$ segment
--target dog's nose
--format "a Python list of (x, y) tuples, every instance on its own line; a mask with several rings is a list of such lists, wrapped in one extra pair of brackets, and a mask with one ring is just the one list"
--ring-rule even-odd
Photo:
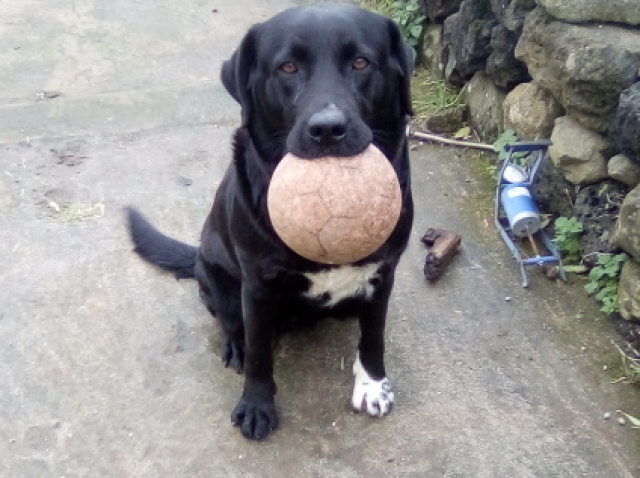
[(321, 111), (312, 115), (308, 122), (308, 126), (307, 130), (310, 137), (316, 142), (321, 143), (331, 141), (340, 141), (345, 137), (347, 129), (347, 120), (343, 112), (337, 106), (332, 104)]

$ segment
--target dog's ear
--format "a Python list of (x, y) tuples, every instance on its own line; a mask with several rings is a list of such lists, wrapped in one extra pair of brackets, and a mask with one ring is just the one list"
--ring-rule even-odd
[(236, 65), (238, 61), (238, 51), (236, 50), (233, 54), (231, 58), (223, 63), (220, 77), (223, 85), (229, 94), (239, 103), (241, 103), (240, 97), (237, 92), (236, 77)]
[(412, 116), (413, 112), (411, 97), (411, 79), (414, 68), (416, 55), (415, 50), (404, 42), (397, 26), (393, 21), (387, 19), (387, 23), (391, 41), (390, 50), (390, 65), (399, 73), (400, 79), (400, 103), (404, 114)]
[(243, 126), (247, 125), (251, 112), (251, 91), (252, 73), (257, 68), (256, 51), (256, 39), (258, 24), (250, 29), (243, 39), (239, 47), (233, 54), (230, 59), (224, 62), (221, 71), (221, 80), (225, 88), (232, 97), (241, 105)]

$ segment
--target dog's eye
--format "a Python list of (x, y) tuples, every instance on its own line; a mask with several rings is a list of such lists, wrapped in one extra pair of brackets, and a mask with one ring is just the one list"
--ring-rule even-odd
[(363, 70), (367, 68), (370, 64), (370, 62), (368, 59), (361, 57), (357, 57), (352, 63), (352, 67), (357, 70)]
[(298, 68), (296, 64), (292, 62), (286, 62), (282, 64), (281, 64), (279, 68), (283, 73), (288, 74), (294, 74), (298, 72)]

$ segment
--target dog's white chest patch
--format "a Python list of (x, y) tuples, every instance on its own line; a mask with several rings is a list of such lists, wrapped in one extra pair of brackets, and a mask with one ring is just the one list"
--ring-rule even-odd
[(380, 263), (374, 263), (361, 266), (343, 266), (316, 273), (305, 273), (304, 276), (310, 280), (311, 284), (305, 295), (311, 298), (323, 298), (327, 300), (327, 305), (331, 306), (336, 304), (342, 300), (350, 297), (359, 296), (370, 297), (374, 292), (376, 283), (380, 281), (379, 269)]

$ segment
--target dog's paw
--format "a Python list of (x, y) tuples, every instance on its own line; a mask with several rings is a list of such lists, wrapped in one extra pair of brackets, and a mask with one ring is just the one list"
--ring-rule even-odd
[(376, 417), (382, 417), (392, 412), (394, 401), (394, 395), (391, 382), (386, 377), (381, 380), (376, 380), (370, 377), (363, 367), (358, 357), (354, 364), (353, 371), (355, 378), (354, 389), (352, 399), (352, 405), (355, 410)]
[(244, 344), (242, 341), (238, 342), (231, 339), (227, 339), (224, 346), (222, 356), (222, 360), (224, 363), (225, 367), (230, 367), (238, 373), (242, 373), (244, 366)]
[(278, 427), (278, 418), (274, 403), (271, 401), (256, 401), (248, 400), (243, 397), (238, 403), (231, 416), (232, 422), (235, 426), (239, 426), (243, 435), (248, 439), (259, 440), (263, 439)]

